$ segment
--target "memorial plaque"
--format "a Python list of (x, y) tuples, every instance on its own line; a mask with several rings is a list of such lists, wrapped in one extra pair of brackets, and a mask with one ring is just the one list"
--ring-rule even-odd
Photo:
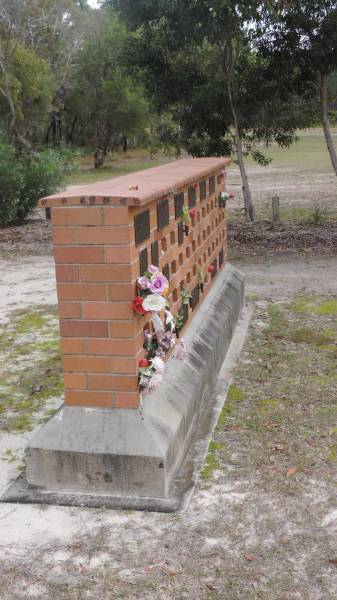
[(182, 215), (182, 210), (184, 203), (184, 194), (182, 191), (181, 193), (175, 194), (174, 198), (175, 210), (175, 219), (176, 219)]
[(188, 304), (183, 304), (180, 310), (179, 309), (179, 314), (182, 318), (182, 327), (187, 322), (188, 318)]
[(218, 261), (219, 263), (219, 269), (222, 264), (223, 264), (224, 260), (224, 250), (222, 249), (219, 253)]
[(158, 241), (154, 241), (151, 245), (151, 263), (155, 266), (159, 267), (159, 246)]
[(169, 203), (167, 198), (158, 203), (157, 206), (157, 222), (158, 230), (160, 230), (164, 228), (169, 222)]
[(212, 279), (216, 276), (218, 268), (217, 261), (216, 257), (211, 264), (214, 268), (214, 270), (211, 274), (211, 279)]
[(192, 186), (188, 188), (188, 205), (190, 209), (196, 205), (196, 191), (193, 186)]
[(204, 181), (201, 181), (199, 186), (200, 188), (200, 201), (205, 200), (207, 195), (206, 188), (206, 180), (202, 180)]
[(209, 176), (209, 193), (210, 195), (215, 193), (215, 176), (211, 176), (210, 178)]
[(194, 310), (197, 305), (199, 301), (199, 285), (197, 285), (192, 292), (191, 305), (192, 310)]
[(136, 245), (138, 245), (150, 237), (150, 216), (149, 209), (139, 214), (134, 217), (135, 237), (135, 241)]
[(143, 274), (147, 271), (148, 267), (148, 252), (147, 248), (144, 248), (139, 254), (139, 259), (140, 275), (143, 276)]
[(170, 276), (170, 271), (169, 266), (167, 263), (163, 268), (162, 270), (162, 274), (169, 280)]
[(179, 222), (178, 225), (178, 245), (179, 245), (183, 244), (184, 234), (183, 222)]

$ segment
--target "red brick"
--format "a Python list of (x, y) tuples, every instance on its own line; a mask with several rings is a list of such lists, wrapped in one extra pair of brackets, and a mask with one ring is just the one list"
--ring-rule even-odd
[(102, 301), (106, 300), (106, 295), (107, 293), (105, 284), (97, 284), (65, 283), (57, 284), (57, 294), (59, 300), (83, 300)]
[(76, 320), (64, 320), (60, 319), (60, 331), (62, 337), (74, 337), (97, 338), (105, 338), (109, 337), (109, 325), (107, 321), (98, 321)]
[(130, 373), (138, 376), (138, 360), (134, 358), (124, 357), (112, 357), (111, 361), (111, 373)]
[(117, 319), (121, 320), (126, 319), (133, 319), (133, 312), (131, 303), (123, 303), (101, 302), (85, 302), (82, 309), (83, 311), (83, 318), (88, 319), (97, 319), (101, 320), (108, 319)]
[(56, 265), (55, 269), (56, 277), (57, 282), (64, 282), (73, 281), (71, 282), (79, 281), (79, 267), (74, 265)]
[(139, 395), (138, 391), (133, 393), (114, 393), (114, 407), (122, 409), (122, 408), (127, 409), (137, 409), (139, 406)]
[(138, 377), (130, 375), (118, 375), (88, 374), (88, 389), (101, 390), (110, 390), (132, 392), (138, 390)]
[(82, 316), (82, 307), (80, 302), (66, 302), (60, 301), (58, 307), (59, 317), (62, 318), (81, 318)]
[(86, 389), (87, 387), (87, 374), (85, 373), (65, 373), (64, 376), (64, 384), (66, 389)]
[(74, 264), (103, 263), (105, 259), (104, 254), (104, 248), (95, 246), (73, 246), (65, 247), (59, 246), (54, 248), (54, 255), (56, 263), (70, 264)]
[(121, 246), (116, 245), (110, 246), (105, 248), (105, 262), (108, 263), (127, 264), (131, 262), (137, 258), (138, 254), (134, 246)]
[(84, 350), (84, 341), (81, 339), (77, 339), (63, 338), (65, 339), (61, 339), (61, 351), (63, 355), (66, 354), (80, 354), (85, 351)]
[(139, 338), (131, 340), (127, 339), (88, 339), (85, 345), (87, 354), (116, 356), (126, 356), (133, 357), (139, 350), (142, 345), (141, 336)]
[(131, 218), (131, 213), (127, 207), (103, 207), (103, 221), (104, 225), (129, 225)]
[(127, 226), (123, 227), (82, 227), (78, 228), (77, 239), (79, 244), (93, 244), (97, 245), (118, 244), (123, 244), (128, 245), (131, 239), (130, 227)]
[(111, 284), (107, 286), (108, 300), (113, 301), (119, 302), (128, 301), (132, 302), (135, 296), (135, 286), (129, 283), (130, 284)]
[(72, 390), (65, 390), (65, 402), (67, 405), (86, 406), (106, 408), (111, 408), (113, 405), (113, 396), (112, 392), (97, 391), (88, 391), (82, 390), (78, 391)]
[(77, 236), (75, 227), (53, 227), (53, 241), (55, 245), (65, 244), (67, 245), (76, 243)]
[(91, 356), (85, 355), (65, 355), (62, 359), (63, 368), (65, 372), (69, 372), (104, 373), (109, 373), (111, 370), (111, 364), (112, 358), (110, 357)]
[(141, 329), (138, 324), (138, 319), (136, 316), (136, 319), (131, 321), (110, 321), (110, 338), (134, 338), (137, 333)]
[(52, 221), (53, 225), (92, 225), (102, 225), (102, 207), (74, 207), (62, 208), (56, 207), (52, 209)]
[(129, 265), (104, 265), (82, 265), (80, 268), (80, 273), (81, 281), (86, 282), (132, 282), (132, 274), (131, 269)]

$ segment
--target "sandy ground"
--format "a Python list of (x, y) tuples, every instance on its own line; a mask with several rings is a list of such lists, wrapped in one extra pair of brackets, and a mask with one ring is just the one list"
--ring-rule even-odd
[[(314, 565), (315, 577), (310, 576), (310, 552), (315, 560), (315, 535), (326, 536), (327, 544), (337, 532), (337, 512), (325, 501), (327, 492), (324, 482), (306, 481), (308, 507), (317, 506), (314, 522), (290, 502), (291, 510), (282, 504), (272, 488), (259, 489), (253, 473), (240, 474), (240, 455), (235, 447), (229, 460), (225, 462), (221, 473), (198, 485), (189, 508), (185, 513), (172, 515), (135, 512), (0, 504), (0, 559), (3, 565), (0, 580), (0, 600), (20, 600), (25, 597), (46, 600), (129, 598), (175, 599), (180, 598), (209, 598), (287, 600), (295, 599), (312, 600), (337, 598), (337, 575), (335, 566), (324, 567), (322, 572)], [(337, 294), (337, 266), (335, 258), (321, 257), (307, 259), (288, 256), (284, 258), (244, 260), (237, 264), (246, 274), (247, 296), (259, 302), (289, 298), (300, 290)], [(9, 304), (13, 307), (55, 302), (53, 266), (50, 258), (32, 257), (18, 263), (0, 262), (1, 275), (0, 318), (6, 319)], [(4, 460), (4, 453), (10, 448), (19, 458), (30, 434), (1, 436), (0, 447), (0, 492), (17, 474), (16, 463)], [(289, 569), (289, 586), (278, 586), (278, 563), (280, 569)], [(294, 537), (305, 546), (306, 559), (292, 547)], [(264, 548), (266, 559), (256, 562), (256, 546)], [(271, 552), (273, 569), (268, 573), (268, 556)], [(282, 553), (288, 544), (291, 549), (285, 560)], [(250, 335), (260, 322), (257, 314)]]

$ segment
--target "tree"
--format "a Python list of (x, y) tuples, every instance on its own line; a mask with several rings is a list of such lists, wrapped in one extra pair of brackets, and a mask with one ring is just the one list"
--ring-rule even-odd
[(272, 3), (266, 3), (263, 17), (264, 29), (259, 32), (261, 37), (259, 45), (261, 54), (273, 60), (275, 65), (285, 64), (290, 72), (300, 69), (303, 79), (311, 86), (317, 83), (319, 90), (319, 98), (321, 121), (333, 169), (337, 176), (337, 156), (331, 133), (328, 114), (328, 89), (329, 79), (337, 69), (337, 3), (330, 0), (286, 0)]
[(268, 160), (261, 151), (261, 143), (268, 144), (275, 141), (282, 146), (288, 146), (295, 138), (296, 126), (307, 124), (311, 120), (310, 99), (304, 108), (301, 82), (296, 75), (272, 70), (268, 59), (256, 53), (253, 44), (256, 24), (260, 19), (260, 3), (236, 2), (232, 0), (179, 0), (172, 2), (161, 0), (118, 0), (111, 2), (123, 12), (132, 28), (138, 29), (139, 40), (132, 55), (145, 72), (145, 80), (158, 112), (171, 111), (180, 128), (182, 145), (194, 155), (234, 153), (240, 169), (247, 222), (254, 220), (255, 215), (245, 162), (246, 153), (251, 153), (254, 159), (263, 164), (267, 164)]
[(126, 137), (133, 136), (143, 132), (148, 123), (148, 106), (144, 96), (143, 88), (135, 76), (131, 75), (123, 64), (123, 55), (130, 36), (111, 10), (107, 9), (99, 21), (95, 33), (89, 36), (79, 54), (79, 62), (73, 91), (68, 102), (68, 108), (77, 120), (77, 127), (86, 143), (94, 148), (95, 168), (103, 166), (107, 153), (119, 147), (124, 142)]

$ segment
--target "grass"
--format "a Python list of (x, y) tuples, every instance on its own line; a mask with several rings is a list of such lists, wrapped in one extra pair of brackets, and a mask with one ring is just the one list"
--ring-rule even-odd
[(35, 308), (26, 312), (20, 311), (13, 312), (10, 320), (3, 329), (0, 334), (0, 431), (15, 432), (23, 432), (31, 430), (37, 423), (49, 418), (52, 410), (47, 406), (50, 400), (61, 396), (63, 389), (57, 319), (54, 308), (44, 306)]
[(172, 159), (159, 156), (153, 160), (150, 157), (148, 151), (140, 149), (128, 152), (127, 155), (119, 154), (111, 158), (108, 158), (104, 167), (99, 169), (92, 168), (92, 159), (87, 157), (83, 157), (80, 162), (80, 169), (67, 180), (67, 185), (88, 184), (93, 183), (139, 171), (151, 168), (170, 161)]
[[(261, 151), (272, 159), (271, 165), (280, 168), (323, 171), (331, 171), (331, 163), (323, 133), (321, 127), (313, 130), (306, 130), (298, 132), (298, 136), (299, 140), (288, 148), (279, 148), (276, 144), (272, 144), (269, 148), (261, 148)], [(256, 164), (252, 159), (248, 159), (248, 164)], [(337, 135), (335, 131), (334, 135), (335, 143)]]

